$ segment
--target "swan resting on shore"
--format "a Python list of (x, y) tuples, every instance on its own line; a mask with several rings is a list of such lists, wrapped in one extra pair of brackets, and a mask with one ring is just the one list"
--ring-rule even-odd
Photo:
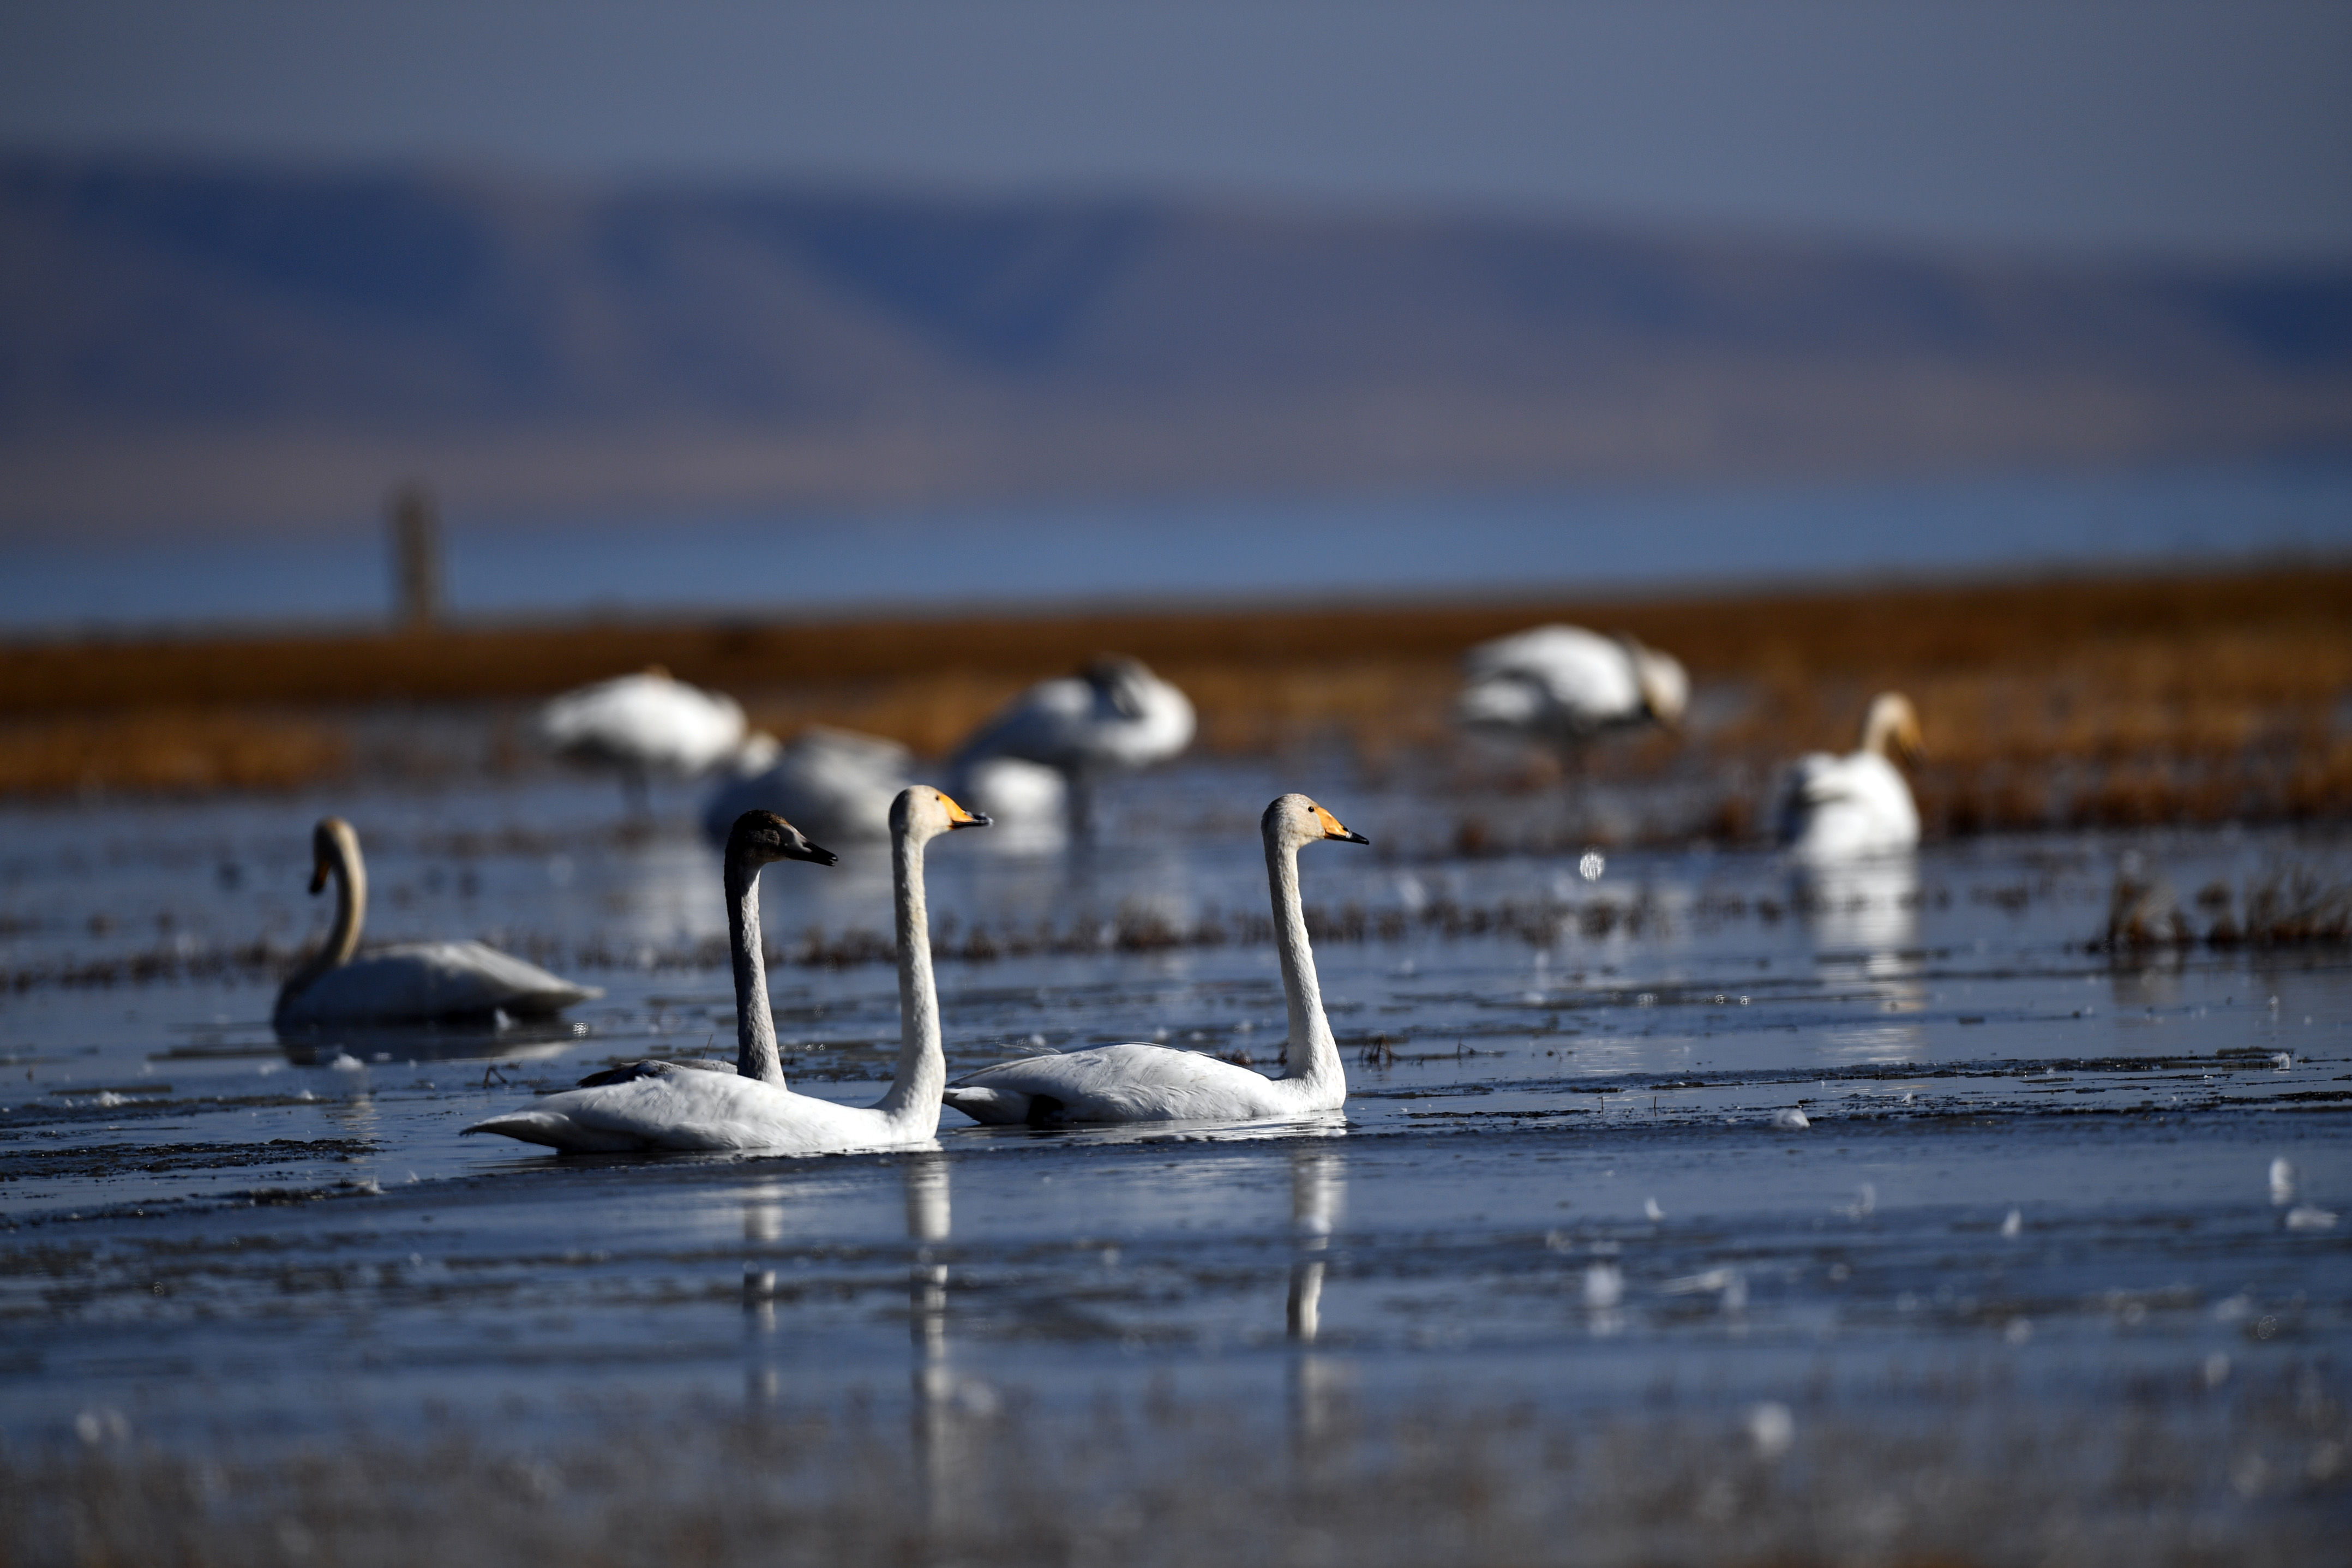
[(341, 817), (319, 821), (313, 831), (314, 870), (309, 891), (316, 896), (332, 878), (338, 890), (334, 924), (319, 951), (283, 983), (273, 1011), (273, 1027), (280, 1032), (366, 1023), (394, 1025), (546, 1017), (575, 1003), (602, 996), (602, 989), (576, 984), (475, 940), (392, 945), (356, 956), (365, 916), (367, 881), (357, 832)]
[(1466, 729), (1521, 737), (1571, 751), (1605, 731), (1650, 724), (1678, 725), (1688, 702), (1688, 680), (1679, 662), (1627, 636), (1605, 637), (1582, 628), (1558, 624), (1539, 627), (1476, 645), (1465, 655), (1465, 685), (1454, 703), (1455, 720)]
[(1346, 1099), (1345, 1070), (1323, 1007), (1298, 890), (1297, 853), (1304, 845), (1325, 841), (1367, 843), (1321, 806), (1302, 794), (1288, 793), (1272, 801), (1261, 820), (1289, 1029), (1284, 1075), (1276, 1079), (1203, 1053), (1139, 1041), (1022, 1059), (973, 1072), (944, 1090), (944, 1103), (984, 1124), (1044, 1125), (1187, 1120), (1241, 1121), (1294, 1117), (1338, 1109)]
[(1813, 752), (1797, 760), (1783, 780), (1776, 814), (1780, 842), (1799, 858), (1822, 860), (1851, 858), (1906, 850), (1918, 843), (1920, 824), (1913, 796), (1895, 758), (1918, 761), (1925, 757), (1917, 715), (1906, 696), (1890, 691), (1874, 698), (1864, 719), (1858, 750), (1843, 757)]
[(785, 1083), (769, 1000), (760, 931), (759, 875), (764, 865), (784, 859), (831, 865), (836, 858), (773, 812), (746, 811), (730, 831), (724, 859), (737, 1009), (739, 1052), (735, 1063), (639, 1061), (588, 1076), (576, 1087), (467, 1127), (464, 1132), (497, 1134), (569, 1153), (747, 1150), (805, 1155), (929, 1145), (935, 1136), (946, 1074), (924, 897), (924, 849), (931, 838), (987, 821), (933, 788), (919, 785), (902, 789), (890, 809), (902, 1039), (894, 1082), (879, 1102), (864, 1108), (793, 1093)]

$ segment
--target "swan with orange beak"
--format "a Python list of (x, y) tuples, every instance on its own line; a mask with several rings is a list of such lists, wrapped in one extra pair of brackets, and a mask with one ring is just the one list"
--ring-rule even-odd
[(791, 1155), (813, 1155), (929, 1145), (935, 1137), (946, 1075), (924, 893), (924, 849), (929, 841), (955, 830), (989, 824), (935, 788), (915, 784), (899, 792), (890, 811), (902, 1039), (894, 1082), (873, 1106), (847, 1106), (790, 1091), (784, 1081), (767, 991), (759, 919), (758, 877), (762, 866), (782, 859), (832, 865), (836, 858), (772, 812), (748, 810), (734, 822), (725, 854), (739, 1034), (737, 1063), (639, 1061), (593, 1075), (577, 1087), (466, 1128), (574, 1152), (683, 1150), (755, 1150)]
[(1339, 1109), (1347, 1094), (1343, 1063), (1324, 1009), (1299, 894), (1297, 855), (1305, 845), (1324, 841), (1370, 842), (1302, 793), (1280, 796), (1269, 805), (1261, 821), (1289, 1027), (1284, 1075), (1273, 1078), (1206, 1054), (1138, 1041), (1021, 1059), (971, 1073), (944, 1090), (944, 1103), (984, 1124), (1038, 1125), (1175, 1121), (1251, 1121), (1298, 1117)]

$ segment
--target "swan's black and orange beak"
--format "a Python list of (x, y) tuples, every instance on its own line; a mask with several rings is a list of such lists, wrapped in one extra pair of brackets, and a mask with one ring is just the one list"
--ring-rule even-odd
[(1323, 838), (1327, 841), (1345, 841), (1360, 844), (1369, 844), (1370, 841), (1363, 835), (1347, 829), (1327, 810), (1317, 804), (1313, 810), (1323, 831)]
[(992, 819), (986, 814), (970, 811), (940, 790), (938, 795), (946, 810), (950, 830), (977, 826), (983, 827), (992, 825)]
[(315, 859), (313, 874), (309, 884), (308, 891), (310, 895), (316, 896), (325, 889), (331, 878), (331, 866), (329, 861), (322, 855)]
[(837, 863), (839, 858), (835, 852), (810, 841), (803, 837), (797, 845), (787, 845), (783, 858), (803, 861), (824, 866), (832, 866)]

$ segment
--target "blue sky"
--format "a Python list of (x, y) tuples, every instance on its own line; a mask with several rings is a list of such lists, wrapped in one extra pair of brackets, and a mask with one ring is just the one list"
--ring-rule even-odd
[(1624, 215), (1674, 224), (1918, 237), (1991, 246), (2235, 255), (2352, 256), (2352, 5), (2290, 1), (1580, 0), (1334, 5), (1298, 0), (864, 0), (851, 5), (414, 0), (387, 4), (86, 0), (0, 11), (0, 146), (260, 154), (283, 160), (472, 160), (568, 177), (809, 178), (953, 188), (1161, 189), (1389, 206), (1423, 204)]

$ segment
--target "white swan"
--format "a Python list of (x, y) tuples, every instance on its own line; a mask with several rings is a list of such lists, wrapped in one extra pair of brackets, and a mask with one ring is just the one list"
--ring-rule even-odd
[(1129, 1123), (1182, 1119), (1235, 1121), (1299, 1116), (1339, 1108), (1347, 1096), (1343, 1064), (1323, 1008), (1298, 891), (1297, 856), (1301, 846), (1325, 840), (1368, 843), (1304, 794), (1278, 796), (1263, 815), (1262, 825), (1289, 1028), (1285, 1076), (1274, 1079), (1205, 1054), (1146, 1043), (1119, 1044), (1018, 1060), (971, 1073), (945, 1091), (945, 1103), (984, 1124)]
[(760, 935), (758, 876), (764, 864), (785, 859), (830, 863), (835, 858), (772, 812), (748, 811), (730, 832), (724, 862), (738, 1017), (739, 1054), (735, 1064), (640, 1061), (588, 1077), (577, 1087), (463, 1129), (467, 1133), (493, 1133), (571, 1152), (756, 1149), (794, 1155), (927, 1145), (935, 1136), (945, 1072), (924, 894), (923, 850), (929, 840), (953, 829), (986, 823), (937, 789), (917, 785), (901, 791), (891, 810), (902, 1040), (893, 1083), (876, 1105), (856, 1108), (792, 1092), (785, 1084), (771, 1012)]
[(1920, 824), (1910, 789), (1894, 760), (1895, 753), (1915, 761), (1924, 757), (1918, 719), (1908, 699), (1897, 693), (1885, 693), (1873, 699), (1864, 721), (1859, 749), (1844, 757), (1815, 752), (1800, 758), (1790, 769), (1782, 784), (1776, 815), (1780, 843), (1803, 859), (1837, 859), (1900, 851), (1917, 844)]
[(951, 765), (961, 772), (987, 758), (1012, 758), (1053, 768), (1064, 776), (1071, 830), (1083, 835), (1090, 813), (1092, 783), (1104, 773), (1139, 768), (1173, 758), (1190, 747), (1197, 726), (1193, 707), (1181, 691), (1153, 674), (1140, 661), (1122, 655), (1105, 655), (1091, 662), (1076, 675), (1043, 681), (1030, 687), (970, 737), (956, 752)]
[(704, 807), (702, 824), (706, 834), (723, 844), (737, 819), (747, 810), (766, 810), (802, 825), (815, 837), (838, 842), (878, 842), (889, 837), (892, 801), (911, 783), (915, 759), (907, 747), (886, 738), (813, 725), (782, 747), (764, 768), (750, 776), (730, 779), (715, 789)]
[(540, 741), (561, 757), (619, 770), (627, 801), (642, 809), (649, 775), (659, 772), (688, 776), (698, 774), (735, 755), (747, 737), (743, 711), (732, 699), (679, 682), (658, 666), (567, 692), (547, 702), (536, 714), (532, 726)]
[(1007, 756), (974, 758), (954, 769), (949, 784), (958, 799), (990, 817), (997, 831), (987, 841), (992, 851), (1034, 852), (1059, 847), (1066, 841), (1069, 812), (1069, 788), (1063, 772), (1050, 766)]
[(1679, 662), (1627, 636), (1607, 637), (1573, 626), (1549, 624), (1479, 644), (1465, 654), (1465, 685), (1454, 702), (1455, 720), (1467, 729), (1523, 737), (1570, 751), (1604, 731), (1652, 723), (1678, 724), (1687, 704), (1688, 680)]
[(281, 1031), (362, 1023), (405, 1024), (470, 1019), (486, 1020), (501, 1012), (515, 1018), (551, 1015), (568, 1006), (604, 995), (600, 988), (581, 986), (476, 941), (404, 944), (383, 947), (354, 959), (365, 917), (366, 875), (357, 834), (344, 820), (328, 816), (314, 827), (312, 894), (321, 892), (331, 875), (338, 888), (334, 925), (320, 949), (283, 984), (273, 1012), (273, 1027)]

